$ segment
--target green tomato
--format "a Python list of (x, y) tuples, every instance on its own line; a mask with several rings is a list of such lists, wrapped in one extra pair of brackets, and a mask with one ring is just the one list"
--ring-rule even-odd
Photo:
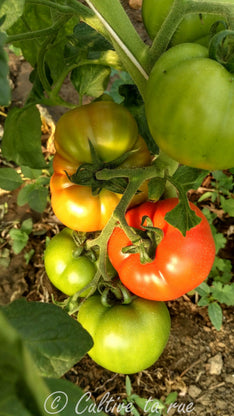
[(210, 170), (222, 170), (234, 167), (234, 81), (233, 75), (226, 70), (223, 66), (216, 61), (208, 58), (208, 50), (201, 45), (188, 43), (175, 46), (164, 53), (156, 63), (151, 73), (147, 84), (146, 99), (146, 116), (151, 133), (158, 146), (167, 154), (178, 162), (192, 167)]
[[(217, 15), (203, 14), (197, 14), (189, 14), (185, 16), (173, 36), (171, 41), (171, 45), (175, 45), (180, 43), (191, 42), (195, 42), (204, 45), (208, 45), (209, 39), (210, 38), (209, 34), (211, 26), (216, 22), (220, 20), (225, 20), (222, 16)], [(142, 9), (142, 15), (144, 24), (147, 31), (151, 39), (154, 39), (160, 29), (163, 22), (167, 16), (173, 3), (173, 0), (143, 0)]]
[[(72, 230), (65, 228), (63, 230), (51, 239), (45, 251), (44, 256), (45, 268), (50, 281), (54, 286), (66, 295), (71, 296), (82, 289), (92, 281), (96, 272), (96, 264), (84, 255), (77, 256), (77, 246), (72, 237)], [(88, 294), (89, 290), (85, 290), (81, 295), (82, 298)]]
[(165, 303), (146, 300), (137, 297), (128, 305), (118, 304), (108, 307), (103, 305), (98, 294), (87, 299), (81, 306), (78, 315), (78, 320), (85, 329), (89, 332), (93, 339), (94, 345), (88, 354), (98, 364), (111, 371), (124, 374), (129, 374), (141, 371), (149, 367), (158, 359), (165, 347), (170, 333), (170, 316)]

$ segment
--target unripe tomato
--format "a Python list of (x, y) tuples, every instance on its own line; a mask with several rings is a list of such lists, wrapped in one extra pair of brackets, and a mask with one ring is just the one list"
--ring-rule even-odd
[[(152, 160), (145, 141), (139, 136), (136, 122), (128, 110), (121, 105), (108, 101), (100, 101), (76, 108), (65, 113), (58, 122), (55, 133), (55, 142), (56, 152), (53, 163), (54, 173), (50, 181), (51, 197), (51, 204), (55, 214), (60, 221), (69, 228), (80, 231), (97, 231), (102, 229), (108, 221), (113, 211), (123, 195), (104, 188), (96, 195), (93, 194), (90, 186), (79, 185), (72, 182), (68, 176), (74, 174), (82, 163), (92, 163), (89, 141), (91, 142), (100, 160), (104, 162), (111, 162), (128, 152), (133, 151), (119, 167), (137, 167), (149, 165)], [(147, 186), (145, 182), (140, 191), (132, 201), (132, 206), (141, 202), (147, 198)]]
[(178, 45), (165, 52), (156, 63), (149, 77), (146, 94), (146, 116), (151, 133), (158, 146), (168, 155), (182, 164), (197, 168), (211, 170), (222, 170), (234, 167), (234, 79), (232, 74), (218, 62), (208, 57), (208, 49), (200, 45), (188, 43)]
[(85, 329), (89, 332), (93, 339), (94, 345), (88, 353), (95, 362), (105, 368), (116, 373), (129, 374), (141, 371), (152, 365), (159, 357), (163, 351), (169, 338), (170, 330), (170, 316), (166, 305), (162, 302), (156, 302), (145, 300), (140, 298), (136, 298), (128, 305), (118, 304), (108, 307), (103, 305), (99, 294), (88, 298), (81, 306), (78, 315), (78, 320)]
[[(204, 45), (208, 45), (209, 39), (209, 33), (212, 25), (216, 22), (225, 19), (221, 16), (213, 14), (204, 14), (192, 13), (186, 15), (175, 32), (171, 41), (171, 45), (189, 42), (195, 42)], [(151, 39), (154, 39), (169, 12), (174, 0), (143, 0), (142, 9), (142, 16), (145, 27)]]
[[(58, 289), (66, 295), (70, 296), (81, 290), (92, 281), (97, 270), (96, 265), (91, 259), (84, 255), (77, 255), (77, 246), (72, 236), (73, 231), (65, 227), (61, 232), (57, 234), (51, 239), (46, 248), (44, 255), (45, 268), (50, 281)], [(87, 290), (81, 293), (81, 298), (88, 294), (89, 290)]]

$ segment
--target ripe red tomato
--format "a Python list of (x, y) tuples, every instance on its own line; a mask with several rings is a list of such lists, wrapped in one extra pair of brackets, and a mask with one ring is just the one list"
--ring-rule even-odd
[(198, 207), (191, 203), (190, 204), (191, 209), (203, 220), (197, 225), (188, 231), (184, 237), (178, 229), (166, 222), (165, 215), (175, 207), (178, 202), (177, 197), (155, 202), (147, 202), (128, 211), (126, 217), (129, 226), (141, 229), (142, 218), (147, 215), (152, 221), (154, 227), (160, 228), (163, 232), (163, 237), (156, 249), (156, 255), (152, 262), (144, 264), (140, 263), (140, 257), (139, 253), (123, 253), (121, 249), (132, 244), (124, 232), (120, 227), (116, 227), (108, 242), (108, 252), (110, 260), (114, 267), (117, 271), (122, 282), (130, 291), (137, 295), (146, 299), (164, 301), (175, 299), (195, 288), (203, 281), (207, 278), (215, 258), (215, 244), (209, 224), (207, 220)]

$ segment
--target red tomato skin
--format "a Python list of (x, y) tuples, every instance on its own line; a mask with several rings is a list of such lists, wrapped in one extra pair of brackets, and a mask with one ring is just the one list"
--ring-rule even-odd
[(202, 220), (197, 226), (189, 230), (184, 238), (180, 231), (165, 221), (165, 217), (166, 213), (172, 210), (178, 203), (178, 198), (171, 198), (166, 200), (155, 202), (147, 202), (135, 208), (129, 210), (126, 215), (126, 219), (129, 225), (137, 228), (141, 228), (142, 217), (146, 215), (152, 219), (154, 226), (162, 229), (164, 235), (161, 241), (157, 246), (155, 259), (151, 263), (141, 264), (139, 254), (125, 254), (121, 252), (122, 248), (132, 244), (122, 229), (116, 227), (108, 242), (108, 252), (110, 260), (114, 267), (117, 271), (122, 282), (132, 293), (149, 300), (166, 301), (175, 299), (195, 288), (207, 278), (213, 264), (215, 256), (215, 244), (209, 224), (207, 220), (198, 207), (191, 203), (190, 206)]

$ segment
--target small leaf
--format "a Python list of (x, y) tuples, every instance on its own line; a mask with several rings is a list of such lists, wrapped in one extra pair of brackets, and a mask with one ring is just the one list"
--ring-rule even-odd
[(203, 180), (207, 175), (209, 171), (189, 167), (182, 165), (184, 166), (179, 166), (179, 167), (174, 174), (173, 177), (174, 180), (180, 183), (184, 190), (186, 192), (191, 189), (197, 189), (201, 184)]
[(17, 189), (23, 182), (21, 177), (14, 169), (10, 168), (1, 168), (0, 171), (0, 187), (3, 189), (11, 191)]
[(2, 141), (2, 152), (4, 157), (8, 160), (13, 161), (18, 165), (24, 165), (34, 168), (42, 168), (47, 167), (42, 153), (41, 144), (41, 121), (39, 112), (35, 105), (30, 107), (20, 108), (14, 108), (9, 112), (4, 125), (4, 133)]
[(175, 227), (180, 230), (184, 237), (186, 235), (186, 231), (194, 227), (200, 223), (201, 219), (196, 215), (194, 211), (187, 207), (185, 203), (183, 201), (179, 201), (175, 208), (174, 208), (169, 212), (166, 214), (165, 219), (166, 221)]
[(21, 166), (21, 170), (23, 175), (24, 175), (25, 178), (31, 179), (35, 179), (39, 178), (42, 173), (42, 170), (40, 169), (33, 169), (27, 166)]
[(45, 209), (47, 204), (48, 190), (48, 189), (44, 187), (39, 187), (41, 188), (36, 188), (31, 191), (28, 196), (28, 203), (31, 208), (32, 209), (37, 212), (42, 213)]
[(74, 86), (81, 96), (88, 95), (96, 98), (102, 95), (106, 88), (108, 84), (110, 75), (110, 68), (106, 66), (98, 65), (94, 65), (86, 64), (88, 65), (83, 65), (76, 68), (72, 71), (71, 76), (71, 80)]
[(24, 232), (18, 229), (12, 228), (9, 233), (10, 236), (12, 240), (12, 248), (15, 254), (19, 254), (27, 244), (29, 236)]
[(210, 303), (208, 307), (208, 314), (211, 321), (211, 322), (216, 329), (216, 330), (220, 330), (222, 325), (223, 314), (222, 313), (222, 309), (218, 303), (214, 302), (212, 303)]
[(221, 205), (223, 209), (230, 217), (234, 217), (234, 199), (232, 198), (227, 199), (222, 196), (220, 196), (220, 199)]
[(178, 393), (174, 391), (174, 392), (169, 393), (165, 400), (165, 403), (166, 405), (171, 404), (175, 402), (178, 396)]
[(202, 282), (196, 289), (196, 290), (200, 296), (205, 296), (210, 294), (211, 293), (211, 289), (209, 285), (205, 282)]
[(27, 219), (22, 222), (21, 229), (21, 231), (24, 232), (29, 235), (32, 232), (33, 224), (32, 218), (29, 218)]
[(234, 306), (234, 283), (230, 284), (226, 284), (224, 285), (220, 282), (213, 282), (212, 288), (212, 297), (216, 300), (227, 305), (228, 306)]
[(126, 375), (125, 384), (126, 391), (128, 398), (131, 394), (132, 389), (131, 382), (131, 381), (128, 375), (127, 377)]

